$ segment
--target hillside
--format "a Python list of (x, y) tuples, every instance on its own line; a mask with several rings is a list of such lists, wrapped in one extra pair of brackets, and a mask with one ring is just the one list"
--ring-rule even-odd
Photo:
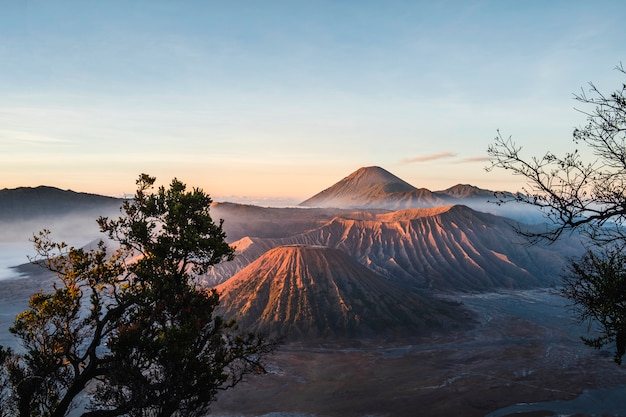
[(242, 328), (291, 339), (306, 339), (384, 335), (416, 334), (458, 325), (465, 320), (460, 308), (435, 299), (431, 299), (399, 289), (383, 278), (356, 262), (340, 250), (318, 246), (290, 245), (271, 249), (226, 282), (216, 287), (221, 294), (221, 307), (219, 313), (227, 317), (235, 317)]

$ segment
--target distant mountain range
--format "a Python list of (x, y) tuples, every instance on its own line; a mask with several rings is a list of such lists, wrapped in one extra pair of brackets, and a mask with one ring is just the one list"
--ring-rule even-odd
[[(474, 208), (480, 203), (491, 212), (499, 210), (496, 204), (485, 205), (488, 201), (496, 201), (502, 195), (512, 196), (510, 193), (499, 193), (469, 185), (459, 184), (445, 190), (433, 192), (427, 189), (415, 187), (380, 167), (374, 166), (359, 169), (330, 187), (299, 204), (304, 208), (326, 208), (350, 210), (374, 209), (387, 210), (396, 210), (410, 208), (434, 207), (444, 205), (464, 204)], [(121, 205), (122, 199), (94, 194), (78, 192), (46, 186), (0, 189), (0, 220), (27, 220), (34, 217), (56, 216), (70, 213), (89, 212), (94, 210), (109, 212), (111, 208), (117, 210)], [(261, 211), (261, 207), (232, 203), (219, 203), (238, 207), (241, 213), (247, 215), (254, 210)], [(320, 210), (319, 214), (324, 217), (324, 212)], [(297, 218), (290, 219), (297, 222)]]
[(490, 198), (496, 201), (496, 192), (482, 189), (474, 186), (458, 184), (446, 190), (434, 192), (424, 188), (417, 188), (380, 167), (372, 166), (359, 169), (330, 187), (302, 202), (299, 206), (308, 207), (328, 207), (357, 209), (372, 208), (390, 209), (395, 210), (407, 208), (434, 207), (443, 205), (458, 204), (464, 199), (483, 199)]
[(0, 221), (18, 221), (41, 217), (61, 216), (76, 213), (84, 213), (91, 212), (103, 214), (119, 209), (122, 203), (121, 199), (94, 194), (82, 193), (45, 186), (40, 186), (34, 188), (24, 187), (0, 190)]

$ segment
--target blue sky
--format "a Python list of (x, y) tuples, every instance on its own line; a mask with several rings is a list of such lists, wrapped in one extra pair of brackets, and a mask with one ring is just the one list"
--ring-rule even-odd
[(133, 192), (138, 173), (150, 173), (166, 183), (174, 177), (204, 189), (218, 199), (241, 197), (307, 198), (363, 166), (380, 165), (416, 186), (437, 190), (464, 182), (491, 189), (519, 189), (518, 179), (505, 172), (484, 172), (486, 149), (498, 130), (522, 144), (528, 156), (572, 149), (572, 129), (586, 121), (574, 108), (573, 94), (591, 82), (610, 93), (625, 81), (614, 68), (626, 59), (625, 3), (621, 1), (348, 1), (52, 1), (0, 0), (0, 188), (45, 185), (113, 195)]

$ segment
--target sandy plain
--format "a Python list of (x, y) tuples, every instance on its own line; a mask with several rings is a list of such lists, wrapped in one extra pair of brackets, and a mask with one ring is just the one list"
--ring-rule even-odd
[[(406, 417), (423, 416), (440, 417), (449, 416), (482, 417), (511, 405), (561, 401), (565, 405), (580, 396), (583, 391), (609, 387), (626, 395), (626, 370), (613, 362), (609, 351), (597, 351), (583, 345), (579, 338), (587, 328), (574, 322), (564, 301), (549, 290), (526, 291), (458, 296), (476, 315), (476, 326), (471, 330), (419, 339), (388, 342), (368, 340), (337, 345), (330, 344), (311, 346), (293, 344), (282, 347), (270, 360), (267, 375), (250, 377), (246, 383), (221, 394), (213, 409), (215, 416), (275, 416), (358, 417), (373, 416)], [(518, 409), (510, 413), (503, 409), (501, 416), (553, 416), (560, 415), (593, 416), (626, 415), (626, 406), (620, 407), (613, 398), (594, 398), (574, 412), (559, 410), (559, 403)]]

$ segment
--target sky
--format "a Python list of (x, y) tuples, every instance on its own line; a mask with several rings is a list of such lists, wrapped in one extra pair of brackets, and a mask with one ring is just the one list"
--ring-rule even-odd
[(492, 1), (322, 1), (181, 1), (0, 0), (0, 189), (43, 185), (115, 196), (133, 193), (137, 176), (146, 172), (165, 184), (175, 177), (212, 195), (216, 201), (304, 200), (364, 166), (379, 165), (415, 186), (441, 190), (462, 182), (493, 190), (519, 190), (522, 182), (505, 171), (486, 172), (488, 146), (499, 131), (515, 140), (529, 157), (552, 151), (560, 154), (572, 149), (572, 130), (586, 121), (573, 97), (591, 82), (610, 94), (625, 81), (615, 67), (626, 60), (625, 1), (496, 0)]

